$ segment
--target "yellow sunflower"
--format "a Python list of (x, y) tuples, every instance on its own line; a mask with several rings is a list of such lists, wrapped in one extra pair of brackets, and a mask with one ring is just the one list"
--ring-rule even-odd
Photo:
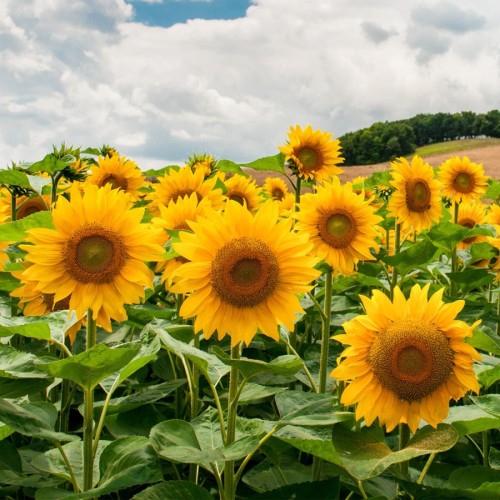
[(395, 217), (405, 231), (414, 230), (418, 232), (431, 227), (433, 223), (440, 220), (442, 212), (439, 181), (434, 178), (434, 169), (419, 156), (415, 155), (410, 163), (403, 156), (391, 163), (393, 169), (391, 185), (395, 188), (388, 203), (389, 216)]
[[(484, 204), (478, 200), (475, 202), (463, 202), (458, 205), (458, 213), (457, 224), (465, 227), (471, 229), (477, 225), (486, 223), (486, 208)], [(463, 240), (456, 245), (458, 249), (465, 249), (471, 246), (472, 244), (486, 241), (486, 236), (482, 235), (477, 235)]]
[(266, 177), (264, 183), (262, 187), (265, 195), (278, 201), (282, 201), (290, 192), (285, 182), (282, 178), (278, 177)]
[(222, 207), (225, 199), (221, 189), (215, 186), (219, 178), (213, 177), (205, 180), (203, 170), (193, 170), (185, 167), (178, 170), (170, 169), (167, 174), (158, 178), (158, 182), (152, 185), (153, 191), (146, 196), (146, 199), (150, 201), (148, 208), (153, 214), (159, 216), (160, 212), (159, 205), (162, 204), (167, 206), (171, 200), (175, 201), (185, 196), (195, 193), (199, 200), (207, 198), (214, 209), (218, 209)]
[(145, 179), (136, 163), (123, 156), (115, 154), (111, 156), (99, 157), (97, 165), (91, 166), (89, 175), (86, 180), (86, 185), (91, 184), (100, 187), (108, 185), (115, 189), (120, 189), (129, 195), (133, 201), (137, 201), (141, 195), (140, 189), (145, 185)]
[(19, 199), (17, 203), (16, 214), (16, 219), (20, 220), (29, 215), (42, 211), (48, 211), (50, 206), (50, 196), (35, 195), (27, 197), (24, 196)]
[[(174, 201), (172, 198), (167, 207), (161, 204), (159, 205), (160, 217), (155, 217), (150, 221), (154, 227), (162, 228), (165, 232), (165, 243), (169, 240), (170, 236), (167, 232), (168, 230), (187, 231), (192, 231), (189, 225), (190, 221), (195, 221), (201, 216), (211, 209), (210, 201), (206, 198), (199, 200), (195, 192), (189, 196), (187, 195)], [(176, 257), (171, 259), (159, 262), (156, 266), (155, 272), (162, 272), (161, 282), (165, 282), (167, 290), (172, 286), (172, 272), (183, 263), (187, 261), (181, 257)]]
[(496, 234), (500, 236), (500, 205), (491, 203), (488, 207), (488, 211), (486, 217), (486, 224), (490, 224), (494, 226)]
[(227, 189), (226, 194), (225, 192), (226, 199), (235, 201), (245, 206), (249, 211), (253, 211), (260, 205), (263, 200), (261, 188), (258, 187), (255, 180), (251, 177), (238, 174), (234, 174), (233, 176), (225, 180), (224, 184)]
[(413, 286), (408, 301), (399, 288), (395, 288), (393, 302), (379, 290), (375, 290), (371, 299), (361, 296), (366, 313), (343, 324), (346, 333), (334, 338), (349, 346), (342, 352), (340, 365), (332, 371), (331, 377), (350, 382), (342, 394), (341, 401), (344, 405), (356, 405), (356, 420), (364, 417), (368, 427), (376, 419), (390, 431), (400, 423), (407, 423), (412, 432), (416, 431), (421, 419), (435, 427), (447, 417), (450, 399), (459, 400), (469, 390), (479, 393), (479, 385), (473, 369), (473, 361), (481, 359), (476, 350), (464, 341), (481, 321), (476, 322), (470, 327), (455, 317), (464, 307), (463, 299), (449, 304), (442, 301), (443, 288), (428, 298), (429, 284), (421, 288), (418, 284)]
[(186, 166), (188, 166), (194, 171), (198, 170), (202, 171), (205, 177), (207, 177), (216, 169), (217, 162), (214, 157), (208, 154), (204, 153), (202, 154), (194, 154), (190, 156), (187, 162)]
[(288, 135), (289, 140), (287, 144), (278, 148), (285, 156), (285, 161), (290, 162), (292, 171), (301, 178), (305, 180), (314, 180), (319, 181), (340, 174), (343, 170), (337, 166), (345, 160), (340, 155), (340, 141), (331, 139), (333, 134), (319, 130), (313, 130), (309, 124), (304, 130), (298, 125), (295, 127), (291, 126)]
[(297, 313), (304, 313), (296, 294), (301, 294), (311, 289), (310, 283), (320, 275), (314, 267), (318, 260), (307, 254), (310, 247), (306, 237), (293, 233), (291, 220), (279, 220), (278, 205), (271, 201), (265, 203), (253, 214), (239, 203), (229, 200), (223, 213), (212, 211), (206, 216), (198, 218), (197, 222), (190, 223), (194, 233), (179, 232), (180, 242), (172, 244), (175, 251), (189, 261), (175, 271), (173, 292), (188, 294), (180, 310), (182, 316), (186, 318), (195, 316), (195, 331), (202, 331), (207, 339), (217, 330), (219, 339), (229, 333), (233, 347), (242, 341), (248, 345), (259, 330), (275, 340), (279, 340), (278, 323), (292, 331)]
[(53, 294), (54, 304), (69, 297), (69, 309), (75, 311), (79, 320), (90, 308), (93, 312), (93, 316), (106, 330), (111, 330), (110, 319), (121, 321), (127, 318), (123, 305), (139, 302), (145, 295), (144, 287), (151, 287), (154, 274), (147, 266), (147, 261), (159, 261), (164, 253), (161, 244), (164, 238), (162, 231), (141, 223), (144, 208), (132, 209), (130, 197), (121, 190), (113, 189), (109, 184), (100, 188), (90, 184), (82, 195), (77, 186), (70, 188), (70, 202), (64, 197), (59, 198), (52, 212), (54, 229), (38, 228), (29, 230), (26, 244), (20, 247), (28, 252), (25, 259), (32, 264), (21, 275), (21, 281), (38, 282), (36, 289), (44, 294)]
[(456, 202), (465, 201), (470, 201), (481, 198), (486, 191), (488, 186), (488, 177), (484, 175), (484, 171), (482, 165), (470, 161), (468, 157), (453, 156), (439, 166), (439, 177), (442, 184), (443, 195)]
[(490, 264), (491, 270), (497, 273), (496, 276), (495, 281), (500, 281), (500, 237), (487, 237), (487, 241), (496, 249), (498, 255), (497, 255), (496, 259), (493, 259)]
[(373, 260), (370, 249), (378, 250), (379, 246), (377, 240), (381, 232), (377, 225), (382, 219), (375, 213), (363, 193), (357, 194), (349, 182), (342, 186), (338, 177), (333, 177), (331, 181), (318, 185), (315, 193), (308, 193), (301, 196), (300, 201), (300, 210), (296, 213), (297, 220), (296, 231), (307, 234), (314, 246), (314, 253), (332, 267), (335, 274), (349, 275), (353, 273), (357, 264), (361, 260)]

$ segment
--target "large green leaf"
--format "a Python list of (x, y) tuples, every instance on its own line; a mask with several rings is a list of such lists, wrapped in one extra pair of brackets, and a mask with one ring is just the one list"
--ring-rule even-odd
[(480, 350), (500, 356), (500, 337), (494, 332), (485, 329), (479, 328), (475, 328), (472, 338), (468, 339), (467, 343)]
[(386, 263), (397, 268), (400, 273), (404, 275), (409, 271), (429, 263), (432, 262), (440, 251), (429, 239), (424, 239), (414, 244), (413, 244), (396, 255), (392, 256), (385, 256), (382, 260)]
[(156, 485), (152, 486), (133, 496), (131, 500), (213, 500), (214, 497), (206, 490), (196, 484), (189, 481), (177, 480), (169, 480)]
[(38, 402), (17, 404), (0, 398), (0, 420), (14, 430), (24, 435), (50, 440), (65, 441), (72, 441), (78, 439), (77, 437), (63, 433), (53, 431), (57, 417), (57, 410), (52, 404), (45, 402)]
[(21, 187), (27, 189), (31, 188), (29, 180), (26, 174), (20, 170), (10, 169), (0, 169), (0, 185), (9, 186), (14, 186)]
[(351, 476), (359, 480), (365, 480), (377, 476), (390, 466), (396, 463), (405, 462), (416, 457), (432, 453), (446, 451), (454, 446), (459, 438), (459, 434), (452, 426), (441, 424), (435, 429), (427, 425), (419, 430), (410, 440), (405, 448), (395, 452), (390, 449), (386, 443), (383, 431), (378, 427), (372, 427), (355, 430), (341, 424), (333, 427), (333, 443), (343, 465)]
[(468, 267), (458, 272), (451, 272), (447, 274), (451, 281), (457, 284), (461, 290), (465, 293), (483, 286), (492, 283), (495, 278), (495, 274), (490, 273), (488, 269)]
[(53, 380), (52, 378), (43, 378), (39, 379), (27, 378), (18, 379), (0, 378), (0, 398), (13, 399), (24, 397), (28, 395), (39, 393), (51, 384)]
[(247, 168), (255, 170), (266, 171), (268, 170), (278, 172), (284, 174), (285, 172), (284, 166), (285, 160), (285, 156), (282, 152), (272, 156), (263, 157), (246, 164), (241, 164), (241, 168)]
[(75, 356), (61, 360), (48, 363), (39, 363), (38, 366), (52, 375), (52, 376), (74, 381), (85, 389), (92, 389), (103, 380), (112, 374), (125, 367), (135, 356), (141, 347), (136, 344), (129, 344), (124, 346), (111, 349), (104, 344), (100, 344)]
[(480, 407), (480, 408), (498, 418), (500, 418), (500, 394), (488, 394), (480, 396), (470, 396), (470, 398), (474, 403), (476, 405)]
[(444, 423), (452, 425), (456, 428), (460, 435), (465, 435), (497, 428), (500, 427), (500, 418), (488, 412), (476, 405), (468, 405), (466, 406), (455, 406), (450, 408), (448, 416), (444, 421)]
[(469, 229), (461, 225), (448, 222), (442, 222), (430, 228), (432, 229), (428, 233), (428, 237), (433, 244), (442, 248), (448, 251), (450, 251), (455, 248), (457, 244), (464, 239), (469, 231)]
[(63, 170), (70, 165), (75, 162), (76, 158), (72, 155), (67, 155), (63, 158), (59, 158), (53, 153), (49, 153), (41, 160), (30, 165), (28, 169), (29, 173), (45, 172), (51, 175), (55, 174), (59, 171)]
[(48, 211), (40, 211), (25, 217), (18, 221), (10, 222), (0, 225), (0, 241), (15, 242), (23, 241), (25, 238), (28, 230), (34, 228), (53, 228), (51, 213)]
[(0, 344), (0, 377), (11, 378), (42, 378), (46, 379), (50, 377), (46, 372), (37, 367), (35, 363), (41, 359), (35, 355), (30, 353), (19, 351), (5, 344)]
[(246, 175), (239, 165), (233, 161), (226, 159), (221, 159), (217, 161), (217, 168), (222, 172), (232, 172), (244, 175)]
[(48, 340), (51, 339), (49, 322), (41, 321), (39, 317), (31, 317), (19, 316), (21, 317), (5, 318), (0, 317), (0, 337), (11, 336), (15, 334), (38, 339)]
[[(338, 500), (339, 496), (340, 482), (338, 477), (312, 482), (308, 481), (285, 486), (248, 497), (249, 500), (307, 500), (313, 498), (324, 500)], [(314, 491), (314, 496), (310, 493)]]

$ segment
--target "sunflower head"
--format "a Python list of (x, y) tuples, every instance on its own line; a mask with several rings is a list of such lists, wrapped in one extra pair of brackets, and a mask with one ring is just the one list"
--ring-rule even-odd
[(256, 181), (252, 177), (239, 174), (235, 174), (224, 181), (224, 183), (226, 190), (225, 196), (227, 200), (235, 201), (244, 206), (250, 211), (254, 210), (263, 202), (262, 189), (257, 186)]
[(278, 201), (282, 201), (286, 196), (290, 192), (285, 182), (282, 178), (278, 177), (266, 177), (263, 186), (263, 191), (265, 195)]
[[(486, 215), (486, 207), (480, 200), (473, 202), (463, 202), (459, 204), (457, 215), (457, 224), (470, 229), (474, 228), (477, 225), (484, 224), (487, 222)], [(477, 235), (463, 240), (457, 244), (457, 249), (464, 249), (470, 247), (473, 243), (477, 243), (486, 241), (486, 236), (482, 235)]]
[(346, 405), (356, 404), (356, 419), (365, 418), (367, 425), (371, 425), (376, 418), (390, 431), (400, 423), (407, 423), (412, 431), (416, 431), (421, 419), (435, 427), (447, 417), (450, 399), (458, 400), (470, 390), (478, 393), (480, 388), (473, 369), (474, 360), (481, 359), (475, 349), (465, 342), (480, 321), (471, 326), (455, 318), (464, 305), (464, 300), (446, 304), (442, 301), (443, 289), (436, 292), (428, 299), (429, 284), (423, 287), (415, 284), (407, 300), (399, 288), (395, 288), (393, 301), (380, 291), (375, 290), (371, 299), (361, 296), (366, 313), (343, 324), (346, 333), (336, 338), (349, 346), (341, 356), (339, 366), (332, 371), (331, 376), (349, 382), (340, 401)]
[(287, 144), (279, 147), (279, 150), (285, 155), (285, 159), (289, 164), (294, 174), (305, 180), (314, 180), (319, 181), (340, 174), (343, 170), (337, 166), (344, 161), (340, 154), (340, 141), (332, 139), (332, 134), (319, 130), (313, 130), (309, 124), (304, 130), (298, 125), (295, 127), (291, 126), (287, 135), (289, 139)]
[(200, 154), (194, 154), (190, 156), (186, 164), (189, 167), (193, 170), (201, 170), (206, 178), (209, 176), (216, 170), (217, 166), (217, 162), (214, 157), (205, 153)]
[(18, 220), (22, 219), (27, 216), (41, 211), (48, 211), (50, 206), (50, 197), (37, 194), (29, 197), (21, 197), (18, 201), (16, 212), (16, 219)]
[(443, 195), (456, 202), (466, 201), (470, 201), (481, 198), (486, 193), (488, 182), (488, 178), (484, 173), (482, 165), (470, 161), (468, 157), (453, 156), (439, 166), (439, 175), (443, 188)]

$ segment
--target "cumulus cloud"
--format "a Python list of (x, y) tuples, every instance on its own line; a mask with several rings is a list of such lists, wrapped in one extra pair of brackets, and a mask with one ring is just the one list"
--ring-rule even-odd
[[(350, 1), (317, 0), (309, 4), (298, 0), (254, 0), (245, 17), (232, 20), (194, 20), (168, 27), (147, 26), (137, 21), (131, 5), (122, 0), (3, 0), (0, 4), (0, 146), (0, 169), (12, 161), (36, 161), (62, 141), (77, 146), (114, 145), (145, 168), (158, 168), (169, 163), (183, 163), (193, 152), (205, 152), (243, 162), (278, 152), (277, 147), (284, 142), (290, 125), (310, 125), (339, 135), (371, 125), (374, 121), (402, 119), (421, 112), (473, 110), (480, 113), (496, 107), (500, 75), (490, 70), (497, 66), (499, 54), (497, 32), (500, 22), (495, 0), (464, 0), (458, 8), (444, 2), (424, 3), (413, 1), (387, 0), (381, 5), (370, 0)], [(464, 12), (470, 21), (458, 23)], [(445, 19), (444, 12), (450, 12), (451, 19)]]

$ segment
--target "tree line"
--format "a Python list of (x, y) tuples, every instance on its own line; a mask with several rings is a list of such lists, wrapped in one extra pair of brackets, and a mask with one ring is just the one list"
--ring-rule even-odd
[(500, 137), (500, 111), (492, 110), (486, 113), (476, 113), (469, 111), (450, 113), (420, 114), (408, 119), (389, 122), (377, 122), (367, 128), (345, 134), (339, 138), (344, 158), (344, 166), (373, 164), (392, 160), (397, 157), (413, 154), (417, 147), (443, 141), (479, 137)]

